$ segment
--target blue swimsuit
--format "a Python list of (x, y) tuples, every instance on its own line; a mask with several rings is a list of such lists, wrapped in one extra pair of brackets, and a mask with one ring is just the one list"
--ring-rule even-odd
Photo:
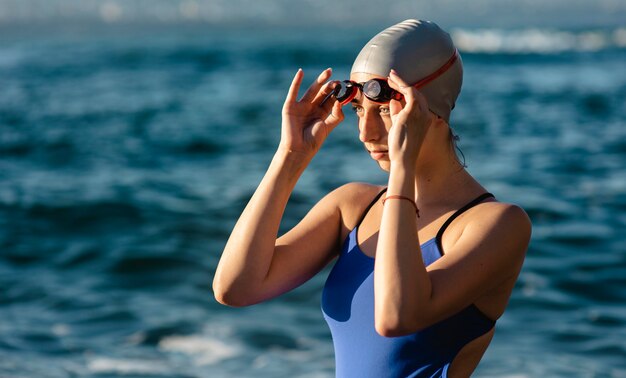
[[(344, 243), (341, 253), (327, 280), (322, 293), (322, 311), (331, 331), (335, 350), (336, 376), (341, 378), (348, 377), (447, 377), (447, 371), (457, 353), (468, 343), (491, 330), (496, 322), (487, 317), (473, 304), (450, 317), (415, 333), (399, 337), (383, 337), (376, 332), (374, 324), (374, 290), (373, 275), (375, 259), (366, 255), (359, 249), (356, 235), (358, 227), (371, 207), (384, 192), (385, 188), (370, 204), (355, 228), (351, 231)], [(421, 245), (423, 260), (427, 266), (442, 256), (441, 236), (450, 223), (460, 214), (489, 197), (494, 197), (489, 193), (485, 193), (454, 213), (444, 224), (434, 238), (427, 241)]]

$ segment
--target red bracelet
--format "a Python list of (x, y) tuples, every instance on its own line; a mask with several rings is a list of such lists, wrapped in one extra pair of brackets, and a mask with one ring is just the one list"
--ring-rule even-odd
[(382, 200), (383, 206), (388, 199), (400, 199), (407, 200), (414, 206), (418, 218), (420, 217), (419, 210), (415, 202), (410, 198), (405, 196), (397, 195), (390, 195), (392, 196), (387, 196)]

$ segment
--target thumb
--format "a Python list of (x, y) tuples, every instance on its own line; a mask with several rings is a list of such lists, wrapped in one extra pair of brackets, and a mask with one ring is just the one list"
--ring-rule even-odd
[(328, 126), (330, 130), (334, 129), (336, 126), (344, 120), (345, 116), (343, 112), (341, 103), (339, 101), (335, 101), (335, 102), (330, 113), (325, 120), (326, 125)]
[(389, 104), (389, 110), (391, 115), (393, 116), (397, 115), (401, 110), (402, 112), (403, 106), (404, 104), (399, 100), (392, 99)]

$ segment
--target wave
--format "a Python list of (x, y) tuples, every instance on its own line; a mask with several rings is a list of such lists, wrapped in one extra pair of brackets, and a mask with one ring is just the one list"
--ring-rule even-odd
[(162, 376), (170, 376), (171, 373), (165, 363), (161, 361), (157, 361), (153, 359), (139, 359), (121, 358), (99, 357), (93, 357), (88, 360), (87, 369), (90, 373), (98, 374), (129, 375), (146, 375), (146, 374)]
[(558, 54), (568, 52), (595, 52), (607, 50), (626, 49), (626, 28), (620, 27), (615, 29), (601, 30), (585, 30), (575, 31), (540, 29), (536, 28), (515, 30), (493, 29), (453, 29), (450, 34), (458, 48), (463, 52), (475, 53), (534, 54)]
[(176, 335), (164, 338), (159, 342), (158, 347), (161, 351), (168, 352), (181, 353), (190, 356), (195, 364), (199, 366), (206, 365), (214, 365), (224, 360), (240, 356), (243, 352), (241, 346), (227, 343), (217, 338), (204, 335), (188, 335), (184, 336)]

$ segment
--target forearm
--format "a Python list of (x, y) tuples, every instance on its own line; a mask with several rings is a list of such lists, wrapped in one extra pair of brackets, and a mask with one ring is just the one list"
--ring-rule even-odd
[[(378, 239), (374, 278), (375, 282), (375, 308), (376, 326), (380, 333), (387, 334), (401, 333), (407, 321), (417, 316), (418, 307), (426, 302), (430, 296), (431, 286), (419, 248), (419, 240), (417, 230), (417, 219), (415, 208), (409, 201), (396, 199), (385, 202)], [(387, 196), (399, 195), (414, 199), (415, 195), (415, 177), (412, 170), (398, 169), (392, 169), (390, 173)]]
[(226, 245), (218, 265), (213, 283), (213, 290), (218, 300), (226, 296), (239, 296), (248, 292), (254, 288), (260, 288), (269, 270), (271, 264), (280, 223), (288, 200), (300, 176), (308, 163), (308, 158), (280, 149), (274, 156), (266, 173), (236, 224)]

